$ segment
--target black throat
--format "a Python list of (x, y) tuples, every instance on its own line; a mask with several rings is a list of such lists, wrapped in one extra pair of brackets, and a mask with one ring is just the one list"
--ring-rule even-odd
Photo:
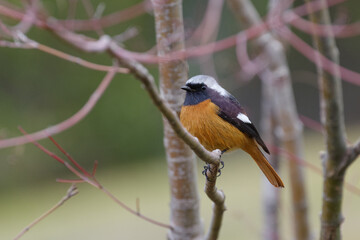
[(184, 101), (184, 106), (195, 105), (204, 101), (210, 98), (208, 95), (209, 94), (205, 91), (197, 91), (195, 92), (186, 92), (185, 103)]

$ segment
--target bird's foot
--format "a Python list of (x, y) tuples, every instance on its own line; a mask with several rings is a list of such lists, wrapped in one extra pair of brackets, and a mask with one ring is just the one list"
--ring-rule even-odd
[(224, 161), (220, 160), (221, 167), (218, 169), (218, 172), (217, 177), (221, 176), (221, 171), (224, 167)]
[(211, 174), (212, 173), (211, 169), (210, 164), (206, 164), (204, 167), (204, 171), (203, 169), (202, 173), (206, 178), (207, 181), (210, 181), (207, 175), (208, 170)]
[[(207, 175), (208, 170), (210, 173), (214, 173), (211, 171), (211, 167), (210, 164), (208, 164), (204, 166), (204, 171), (203, 169), (202, 173), (206, 178), (207, 181), (210, 181), (209, 177)], [(218, 173), (216, 177), (222, 176), (221, 175), (221, 171), (224, 167), (224, 162), (220, 160), (221, 167), (218, 169)]]
[[(222, 176), (221, 175), (221, 171), (224, 167), (224, 163), (221, 159), (222, 154), (226, 152), (229, 149), (224, 149), (226, 150), (222, 150), (220, 155), (220, 150), (214, 150), (213, 153), (216, 152), (214, 153), (218, 154), (221, 166), (219, 167), (217, 171), (217, 175), (216, 177)], [(210, 180), (207, 174), (208, 172), (213, 173), (211, 170), (211, 166), (210, 164), (206, 164), (204, 167), (204, 171), (203, 169), (202, 173), (206, 178), (207, 181), (211, 181)]]

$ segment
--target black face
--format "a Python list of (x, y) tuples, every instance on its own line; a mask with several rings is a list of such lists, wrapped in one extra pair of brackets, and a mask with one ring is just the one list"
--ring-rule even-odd
[(202, 83), (200, 84), (188, 84), (185, 86), (181, 88), (186, 91), (186, 96), (184, 104), (185, 106), (190, 105), (195, 105), (206, 100), (210, 98), (209, 94), (209, 90), (206, 84)]

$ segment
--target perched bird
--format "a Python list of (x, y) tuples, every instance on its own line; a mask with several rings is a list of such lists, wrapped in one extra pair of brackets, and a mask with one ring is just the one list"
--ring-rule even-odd
[(192, 135), (196, 137), (205, 148), (210, 151), (218, 149), (224, 152), (240, 148), (249, 154), (254, 160), (272, 185), (276, 187), (285, 187), (281, 179), (269, 163), (259, 148), (259, 145), (266, 153), (270, 153), (255, 127), (251, 122), (237, 99), (219, 85), (215, 79), (209, 76), (203, 75), (191, 77), (182, 88), (186, 93), (186, 97), (180, 113), (180, 119), (183, 125)]

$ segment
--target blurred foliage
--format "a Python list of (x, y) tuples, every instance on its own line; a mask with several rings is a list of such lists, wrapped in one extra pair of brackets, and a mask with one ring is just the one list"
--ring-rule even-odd
[[(36, 131), (64, 120), (80, 109), (103, 78), (106, 73), (93, 71), (35, 50), (25, 50), (1, 48), (0, 59), (0, 138), (6, 138), (21, 135), (16, 126), (20, 125), (29, 132)], [(94, 160), (99, 160), (101, 166), (113, 164), (126, 165), (131, 163), (145, 161), (163, 156), (162, 133), (162, 122), (161, 115), (153, 105), (139, 82), (130, 75), (120, 74), (115, 77), (109, 88), (90, 114), (77, 125), (54, 137), (58, 142), (81, 163), (90, 168)], [(20, 176), (35, 179), (53, 175), (57, 171), (64, 169), (33, 146), (28, 145), (0, 150), (0, 188), (10, 184), (22, 184)], [(214, 54), (216, 70), (222, 84), (233, 93), (242, 102), (256, 124), (259, 120), (260, 104), (260, 81), (256, 79), (249, 82), (242, 82), (238, 76), (239, 68), (233, 48)], [(315, 119), (319, 118), (319, 107), (315, 66), (294, 50), (289, 49), (288, 53), (290, 66), (293, 74), (295, 92), (300, 113)], [(142, 52), (152, 48), (155, 44), (154, 21), (151, 14), (143, 14), (142, 16), (106, 29), (105, 33), (113, 36), (121, 33), (130, 27), (136, 27), (139, 31), (138, 35), (123, 44), (127, 49)], [(97, 63), (111, 65), (111, 59), (105, 54), (86, 54), (72, 48), (48, 32), (33, 27), (28, 36), (32, 39), (60, 50)], [(342, 65), (359, 72), (359, 37), (338, 40)], [(207, 1), (184, 1), (184, 18), (187, 38), (202, 19)], [(360, 111), (354, 111), (353, 104), (360, 102), (359, 88), (344, 82), (345, 113), (347, 121), (357, 123), (360, 118)], [(239, 31), (239, 27), (225, 4), (218, 38), (222, 39)], [(349, 1), (339, 7), (333, 8), (333, 17), (346, 11), (348, 17), (347, 22), (353, 22), (360, 19), (360, 3), (356, 1)], [(68, 1), (41, 1), (51, 16), (62, 19), (67, 17)], [(91, 1), (95, 7), (102, 2), (106, 4), (104, 15), (132, 6), (141, 1), (102, 1)], [(266, 12), (267, 0), (253, 1), (263, 16)], [(87, 19), (86, 11), (79, 0), (76, 18)], [(191, 75), (199, 74), (198, 62), (194, 59), (189, 61)], [(152, 65), (148, 67), (157, 80), (157, 66)], [(44, 144), (55, 150), (48, 140), (42, 140)], [(13, 20), (3, 19), (7, 24), (16, 24)], [(305, 40), (310, 38), (304, 34), (299, 33)], [(22, 1), (10, 1), (20, 6)], [(85, 33), (93, 37), (97, 37), (96, 33)]]

